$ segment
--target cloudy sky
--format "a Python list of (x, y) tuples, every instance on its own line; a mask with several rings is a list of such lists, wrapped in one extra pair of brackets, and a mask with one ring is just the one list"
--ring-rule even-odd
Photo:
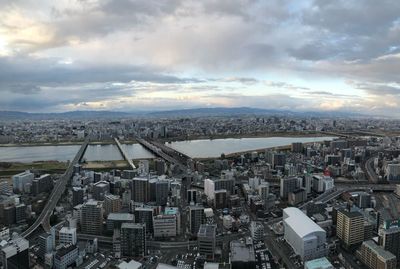
[(223, 106), (228, 107), (245, 106), (263, 108), (309, 111), (351, 111), (377, 115), (400, 116), (400, 0), (295, 0), (161, 0), (12, 0), (0, 0), (0, 110), (13, 110), (37, 112), (54, 112), (86, 109), (128, 111)]

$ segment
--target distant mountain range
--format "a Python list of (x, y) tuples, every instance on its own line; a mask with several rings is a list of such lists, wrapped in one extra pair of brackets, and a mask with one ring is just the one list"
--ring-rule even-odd
[(115, 119), (135, 117), (163, 118), (184, 117), (217, 116), (261, 115), (268, 115), (302, 117), (366, 117), (360, 114), (345, 112), (305, 112), (284, 110), (266, 109), (243, 107), (226, 108), (222, 107), (215, 107), (213, 108), (200, 108), (175, 110), (157, 111), (137, 111), (127, 112), (105, 111), (75, 111), (56, 113), (34, 113), (14, 111), (0, 111), (0, 120), (21, 120), (25, 119), (30, 120), (53, 119), (94, 119), (98, 118), (109, 119)]

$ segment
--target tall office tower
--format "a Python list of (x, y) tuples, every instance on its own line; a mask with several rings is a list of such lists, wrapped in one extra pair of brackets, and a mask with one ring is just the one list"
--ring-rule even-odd
[(149, 183), (147, 178), (142, 178), (136, 177), (132, 179), (131, 184), (131, 193), (132, 197), (131, 197), (134, 202), (138, 202), (145, 203), (149, 201), (149, 197), (148, 193), (149, 189)]
[(274, 168), (278, 166), (284, 166), (286, 162), (286, 155), (283, 153), (274, 153), (272, 157), (272, 164)]
[(52, 236), (51, 234), (46, 232), (39, 236), (38, 240), (38, 244), (39, 248), (38, 253), (39, 258), (45, 261), (45, 255), (51, 252), (55, 246), (53, 244), (54, 241)]
[(233, 195), (234, 194), (235, 182), (234, 178), (232, 177), (227, 176), (226, 178), (222, 178), (214, 180), (215, 191), (221, 190), (223, 189), (227, 190), (227, 191), (229, 195)]
[(168, 201), (169, 189), (169, 181), (167, 180), (158, 180), (160, 181), (156, 182), (156, 204), (160, 206), (164, 206), (166, 205)]
[(2, 265), (1, 269), (10, 269), (29, 268), (29, 242), (23, 238), (19, 237), (9, 241), (1, 246), (0, 255), (0, 264)]
[(45, 174), (32, 180), (32, 184), (31, 191), (32, 194), (37, 195), (43, 192), (49, 192), (53, 187), (53, 181), (50, 175), (49, 174)]
[(200, 227), (205, 221), (204, 211), (204, 207), (202, 206), (198, 206), (194, 205), (196, 206), (189, 206), (189, 225), (190, 231), (192, 235), (197, 235), (198, 232)]
[(102, 206), (100, 202), (93, 200), (89, 200), (89, 201), (85, 203), (82, 207), (81, 224), (81, 229), (82, 233), (87, 234), (94, 234), (98, 235), (101, 234), (102, 230), (102, 223), (103, 219), (102, 212)]
[(208, 178), (204, 180), (204, 193), (207, 197), (207, 200), (210, 201), (214, 200), (215, 192), (215, 181), (211, 179)]
[(69, 245), (68, 244), (76, 245), (77, 241), (77, 233), (76, 228), (66, 227), (62, 227), (60, 231), (59, 232), (59, 244)]
[(146, 247), (146, 228), (144, 224), (134, 223), (123, 223), (121, 226), (121, 255), (125, 257), (137, 257), (137, 258), (145, 256), (147, 254)]
[(110, 194), (104, 196), (104, 205), (103, 203), (105, 213), (105, 217), (109, 215), (111, 213), (117, 213), (121, 211), (122, 205), (122, 201), (119, 196), (118, 196)]
[(156, 185), (159, 180), (158, 178), (150, 178), (149, 181), (149, 201), (154, 202), (156, 201)]
[(295, 177), (290, 177), (286, 178), (281, 178), (280, 183), (280, 197), (283, 199), (288, 199), (288, 195), (291, 191), (292, 192), (298, 188), (298, 179)]
[(3, 215), (2, 222), (7, 225), (11, 225), (15, 223), (16, 217), (16, 209), (14, 204), (7, 204), (3, 209)]
[(200, 225), (199, 230), (197, 234), (198, 245), (198, 249), (199, 253), (205, 256), (207, 260), (214, 260), (214, 257), (216, 245), (216, 225), (215, 225), (204, 224)]
[(363, 242), (364, 238), (364, 220), (363, 215), (359, 212), (350, 212), (342, 209), (337, 212), (337, 236), (342, 242), (347, 249), (352, 249), (358, 246)]
[(93, 186), (93, 199), (100, 201), (102, 201), (104, 200), (104, 196), (110, 192), (110, 186), (109, 182), (105, 181), (98, 181), (100, 182), (96, 182)]
[(149, 207), (136, 207), (134, 210), (134, 215), (135, 223), (142, 223), (146, 225), (146, 232), (149, 233), (153, 233), (153, 208)]
[(34, 174), (28, 170), (26, 171), (13, 176), (12, 178), (13, 184), (13, 191), (16, 192), (26, 192), (27, 190), (27, 186), (32, 184), (32, 182), (34, 178)]
[(263, 183), (259, 185), (257, 189), (258, 191), (259, 196), (260, 196), (264, 203), (266, 203), (268, 201), (269, 193), (269, 189), (270, 187), (268, 182), (263, 182)]
[(27, 207), (26, 205), (22, 203), (15, 206), (15, 222), (18, 223), (22, 223), (26, 221), (27, 215)]
[(299, 153), (303, 152), (303, 143), (299, 142), (295, 142), (291, 144), (291, 151), (295, 153)]
[(374, 241), (369, 240), (363, 242), (359, 251), (357, 251), (357, 256), (368, 268), (373, 269), (395, 269), (397, 264), (396, 256), (380, 247), (380, 246), (376, 245)]
[(83, 189), (80, 187), (73, 187), (72, 192), (72, 202), (73, 206), (75, 206), (79, 204), (83, 204), (84, 200), (84, 189)]
[(228, 204), (228, 197), (227, 190), (223, 189), (215, 191), (214, 198), (214, 206), (216, 209), (220, 209), (227, 208)]
[(306, 173), (304, 177), (304, 188), (306, 189), (306, 193), (309, 194), (310, 194), (312, 189), (313, 183), (313, 178), (311, 174), (307, 173)]
[(157, 160), (154, 160), (155, 169), (157, 173), (157, 175), (164, 175), (166, 171), (166, 164), (164, 160), (160, 159), (155, 159)]
[(400, 256), (400, 228), (398, 225), (392, 226), (388, 225), (384, 225), (383, 227), (379, 229), (379, 245), (381, 246), (386, 250), (392, 253), (397, 257), (397, 258), (399, 262)]

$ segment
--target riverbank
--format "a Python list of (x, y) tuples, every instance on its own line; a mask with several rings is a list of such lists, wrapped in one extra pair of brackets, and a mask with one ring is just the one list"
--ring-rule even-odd
[(232, 134), (210, 135), (197, 135), (186, 137), (162, 138), (157, 140), (167, 143), (195, 140), (207, 140), (226, 139), (230, 139), (230, 138), (234, 139), (255, 138), (259, 138), (282, 137), (320, 137), (327, 136), (327, 133), (315, 131), (298, 131), (294, 132), (269, 132), (265, 133), (243, 134)]
[(39, 161), (37, 162), (24, 163), (16, 162), (0, 162), (0, 175), (4, 176), (7, 175), (13, 175), (28, 170), (38, 170), (43, 172), (44, 173), (55, 172), (59, 172), (64, 173), (67, 168), (68, 164), (67, 162), (51, 161)]
[[(63, 142), (47, 142), (29, 143), (9, 144), (0, 144), (0, 147), (26, 147), (47, 146), (65, 146), (80, 145), (84, 142), (82, 141), (67, 141)], [(115, 144), (114, 140), (108, 140), (106, 141), (96, 141), (90, 142), (90, 145), (104, 145)], [(132, 139), (130, 140), (123, 141), (123, 144), (137, 144), (137, 141), (133, 139), (132, 141)]]

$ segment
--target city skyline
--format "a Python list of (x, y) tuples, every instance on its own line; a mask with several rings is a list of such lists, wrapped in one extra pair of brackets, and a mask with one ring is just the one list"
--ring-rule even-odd
[(36, 112), (59, 112), (75, 110), (112, 110), (116, 111), (161, 110), (207, 107), (248, 107), (300, 111), (336, 111), (385, 116), (399, 116), (400, 88), (400, 77), (397, 73), (400, 67), (400, 2), (385, 0), (378, 5), (373, 1), (337, 1), (330, 3), (323, 1), (225, 1), (112, 1), (1, 1), (0, 22), (0, 110)]

